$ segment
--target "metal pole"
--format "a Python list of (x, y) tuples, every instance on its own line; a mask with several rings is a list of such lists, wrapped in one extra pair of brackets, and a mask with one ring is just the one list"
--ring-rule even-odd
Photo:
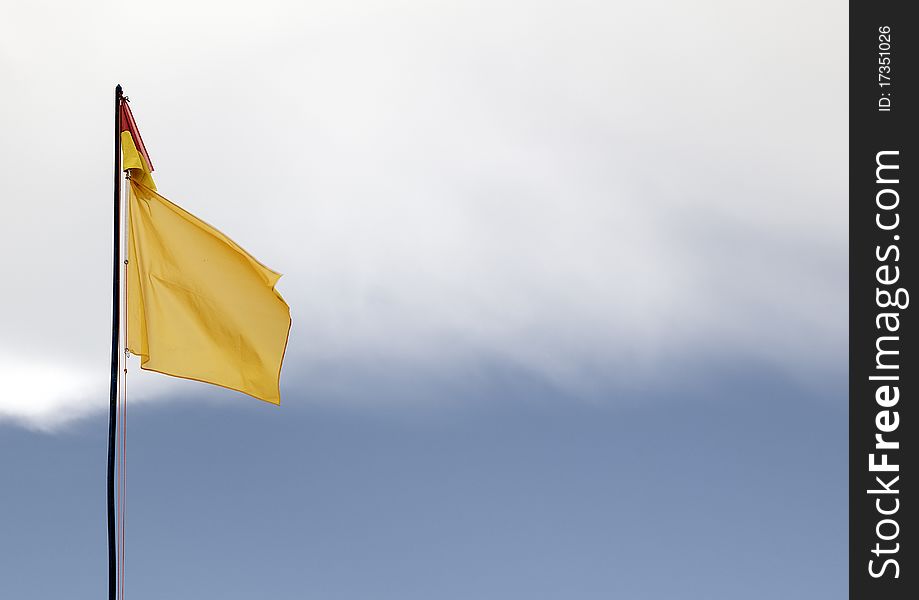
[(114, 181), (114, 236), (112, 327), (111, 371), (109, 423), (107, 478), (107, 502), (109, 581), (109, 600), (116, 600), (117, 590), (117, 577), (115, 503), (115, 464), (117, 417), (118, 379), (120, 348), (120, 314), (121, 223), (121, 119), (122, 88), (120, 84), (115, 87)]

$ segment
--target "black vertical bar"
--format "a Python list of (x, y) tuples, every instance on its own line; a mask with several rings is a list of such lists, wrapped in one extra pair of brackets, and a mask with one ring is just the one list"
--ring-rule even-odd
[(109, 582), (109, 600), (116, 600), (117, 586), (116, 533), (115, 530), (115, 462), (117, 415), (120, 326), (120, 316), (121, 222), (121, 169), (120, 110), (122, 99), (122, 88), (120, 84), (115, 87), (114, 185), (113, 271), (112, 337), (110, 399), (107, 478), (107, 499)]
[(917, 36), (919, 28), (908, 3), (859, 0), (849, 4), (849, 109), (850, 113), (849, 184), (850, 285), (849, 290), (850, 391), (849, 408), (849, 597), (853, 600), (914, 600), (919, 579), (917, 565), (916, 451), (919, 379), (915, 338), (918, 334), (916, 308), (909, 303), (919, 301), (919, 262), (916, 258), (919, 211), (917, 207), (917, 119)]

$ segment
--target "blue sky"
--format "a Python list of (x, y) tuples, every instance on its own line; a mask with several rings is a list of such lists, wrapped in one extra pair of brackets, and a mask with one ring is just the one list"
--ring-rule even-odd
[(20, 3), (0, 23), (2, 197), (8, 199), (0, 226), (0, 266), (10, 284), (0, 312), (0, 565), (0, 597), (100, 597), (105, 583), (104, 474), (110, 309), (112, 89), (124, 83), (164, 195), (222, 230), (283, 276), (279, 285), (294, 317), (278, 409), (228, 391), (139, 371), (131, 360), (126, 589), (133, 598), (496, 598), (839, 598), (846, 580), (847, 50), (847, 7), (831, 2), (532, 2), (380, 2), (162, 1), (155, 5)]
[[(281, 410), (214, 391), (164, 407), (140, 406), (129, 415), (127, 594), (135, 598), (219, 597), (224, 598), (636, 598), (839, 598), (846, 591), (846, 414), (833, 406), (845, 392), (839, 383), (814, 393), (756, 369), (733, 378), (727, 365), (709, 382), (686, 382), (686, 388), (647, 390), (642, 406), (614, 409), (607, 404), (577, 402), (527, 378), (497, 369), (461, 391), (451, 406), (429, 404), (427, 409), (355, 408), (310, 403), (291, 390), (289, 405)], [(2, 561), (5, 573), (0, 589), (7, 598), (97, 598), (104, 585), (104, 419), (100, 414), (63, 435), (47, 436), (5, 427), (0, 438), (4, 492)]]

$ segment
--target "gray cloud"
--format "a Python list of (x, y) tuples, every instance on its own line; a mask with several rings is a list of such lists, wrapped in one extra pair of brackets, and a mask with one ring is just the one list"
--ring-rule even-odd
[[(563, 3), (288, 3), (162, 2), (149, 14), (141, 7), (85, 7), (61, 3), (54, 12), (23, 3), (0, 26), (0, 68), (8, 85), (0, 103), (5, 218), (0, 226), (0, 259), (7, 282), (0, 326), (0, 352), (35, 371), (73, 380), (74, 394), (54, 392), (41, 412), (9, 396), (0, 399), (0, 417), (48, 425), (104, 404), (109, 321), (111, 140), (111, 89), (116, 80), (125, 84), (166, 196), (219, 227), (285, 276), (279, 286), (293, 308), (294, 328), (287, 370), (293, 377), (319, 364), (393, 362), (424, 372), (474, 357), (504, 361), (563, 385), (579, 385), (585, 377), (650, 377), (661, 360), (682, 356), (744, 356), (794, 374), (839, 366), (846, 337), (847, 85), (845, 8), (831, 3), (672, 3)], [(142, 375), (140, 389), (171, 389)]]

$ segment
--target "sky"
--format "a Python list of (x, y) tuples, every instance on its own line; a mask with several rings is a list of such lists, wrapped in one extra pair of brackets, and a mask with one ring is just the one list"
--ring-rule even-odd
[(132, 597), (419, 598), (837, 598), (846, 591), (847, 7), (832, 2), (288, 2), (18, 3), (0, 23), (1, 196), (0, 263), (7, 280), (0, 317), (0, 537), (0, 596), (98, 598), (105, 586), (104, 472), (110, 328), (112, 93), (122, 83), (153, 161), (159, 192), (226, 233), (283, 276), (278, 287), (291, 307), (293, 323), (278, 409), (233, 392), (129, 368), (127, 594)]

